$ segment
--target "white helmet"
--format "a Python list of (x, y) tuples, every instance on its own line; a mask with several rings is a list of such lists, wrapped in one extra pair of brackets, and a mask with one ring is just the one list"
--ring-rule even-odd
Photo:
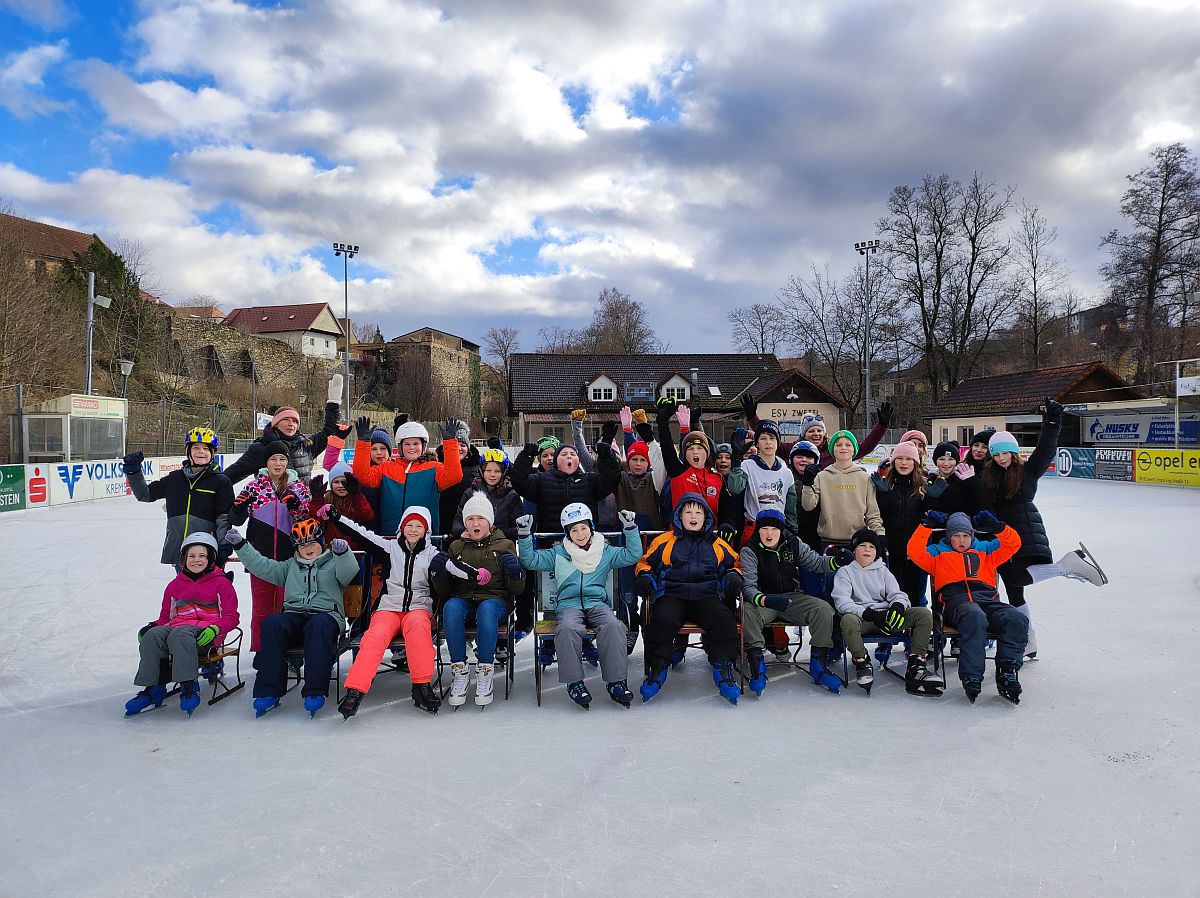
[(595, 528), (591, 512), (587, 505), (580, 503), (571, 503), (564, 507), (560, 515), (560, 524), (565, 532), (569, 532), (574, 525), (581, 522), (586, 522), (593, 531)]
[(395, 433), (395, 444), (398, 448), (404, 439), (413, 438), (417, 438), (421, 440), (424, 448), (427, 448), (429, 444), (429, 435), (427, 430), (420, 422), (409, 421), (399, 426)]

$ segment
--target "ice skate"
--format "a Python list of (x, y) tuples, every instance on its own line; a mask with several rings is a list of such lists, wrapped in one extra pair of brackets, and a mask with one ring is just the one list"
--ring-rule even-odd
[(567, 685), (567, 692), (572, 701), (585, 710), (588, 710), (591, 702), (591, 694), (582, 680)]
[(1080, 548), (1066, 553), (1056, 562), (1063, 575), (1070, 578), (1091, 583), (1099, 587), (1107, 584), (1108, 579), (1089, 551), (1080, 542)]
[(432, 688), (430, 683), (413, 683), (411, 693), (414, 705), (418, 708), (431, 714), (438, 714), (441, 702), (440, 698)]
[(322, 695), (315, 695), (313, 696), (308, 696), (304, 698), (304, 706), (306, 711), (309, 715), (310, 719), (315, 718), (316, 714), (322, 709), (326, 701), (326, 696)]
[(944, 682), (926, 669), (926, 660), (913, 654), (909, 659), (905, 679), (905, 685), (907, 693), (914, 695), (941, 696), (944, 691)]
[(962, 681), (964, 692), (970, 703), (974, 704), (981, 693), (982, 689), (981, 680), (974, 678)]
[(181, 692), (180, 705), (181, 710), (190, 718), (199, 705), (201, 700), (198, 685), (198, 681), (186, 681), (179, 684)]
[(253, 701), (253, 707), (256, 718), (261, 718), (270, 711), (280, 706), (280, 701), (279, 697), (271, 696), (256, 697)]
[(1022, 689), (1018, 676), (1018, 668), (1008, 665), (997, 667), (996, 678), (997, 690), (1002, 697), (1015, 705), (1019, 704)]
[(466, 703), (466, 695), (469, 683), (469, 670), (466, 662), (453, 662), (451, 666), (452, 680), (448, 700), (449, 705), (456, 708)]
[(606, 684), (606, 690), (613, 701), (628, 709), (631, 705), (633, 698), (633, 694), (631, 693), (625, 680), (621, 680)]
[(764, 652), (760, 649), (752, 648), (747, 650), (746, 657), (749, 676), (748, 686), (755, 695), (761, 697), (768, 680)]
[(874, 679), (874, 667), (868, 654), (860, 658), (852, 659), (854, 665), (856, 676), (856, 684), (862, 688), (870, 697)]
[(142, 690), (125, 704), (125, 717), (135, 716), (145, 710), (152, 705), (155, 708), (161, 707), (166, 698), (167, 692), (166, 687), (162, 685), (155, 685)]
[(643, 703), (647, 702), (659, 693), (667, 678), (669, 668), (665, 667), (660, 667), (651, 670), (641, 685), (640, 690), (641, 698)]
[(479, 663), (476, 669), (476, 684), (475, 703), (482, 708), (492, 702), (494, 696), (493, 689), (493, 664)]
[(346, 695), (340, 703), (337, 710), (342, 714), (344, 720), (347, 720), (356, 714), (360, 704), (365, 696), (364, 693), (359, 690), (351, 688), (347, 690)]
[(714, 683), (717, 687), (720, 695), (732, 704), (736, 706), (740, 693), (740, 689), (734, 675), (733, 661), (712, 662), (712, 668)]

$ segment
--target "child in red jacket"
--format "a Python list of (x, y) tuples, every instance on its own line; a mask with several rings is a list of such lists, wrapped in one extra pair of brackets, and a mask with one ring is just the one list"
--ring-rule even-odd
[(134, 683), (144, 688), (125, 705), (125, 716), (134, 716), (152, 705), (159, 707), (166, 698), (167, 690), (161, 679), (162, 662), (169, 659), (171, 680), (180, 684), (182, 710), (190, 717), (200, 702), (198, 678), (200, 650), (210, 645), (220, 645), (224, 637), (238, 625), (237, 596), (231, 581), (215, 566), (218, 549), (215, 539), (210, 533), (196, 532), (185, 538), (182, 544), (179, 571), (165, 589), (159, 617), (138, 630), (140, 662)]

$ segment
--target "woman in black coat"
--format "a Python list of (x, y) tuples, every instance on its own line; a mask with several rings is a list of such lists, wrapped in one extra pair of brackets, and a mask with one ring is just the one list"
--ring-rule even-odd
[(893, 449), (886, 475), (875, 474), (872, 478), (888, 547), (887, 565), (914, 607), (926, 605), (927, 574), (907, 557), (907, 546), (925, 511), (929, 509), (932, 501), (926, 494), (926, 474), (920, 464), (920, 452), (913, 442), (901, 442)]

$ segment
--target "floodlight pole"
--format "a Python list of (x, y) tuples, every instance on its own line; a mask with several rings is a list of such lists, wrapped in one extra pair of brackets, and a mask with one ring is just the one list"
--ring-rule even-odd
[(869, 264), (870, 256), (878, 251), (880, 242), (876, 239), (854, 243), (854, 247), (858, 254), (865, 257), (864, 292), (865, 290), (864, 309), (864, 425), (865, 429), (870, 422), (871, 396), (871, 371), (870, 302), (871, 296), (870, 291)]
[(1156, 363), (1159, 365), (1175, 365), (1175, 399), (1174, 442), (1174, 449), (1178, 451), (1181, 431), (1180, 412), (1179, 382), (1181, 371), (1181, 366), (1185, 364), (1196, 363), (1200, 363), (1200, 358), (1193, 358), (1189, 359), (1172, 360)]
[(350, 319), (348, 309), (348, 260), (358, 254), (360, 246), (356, 245), (334, 242), (333, 246), (335, 253), (335, 257), (342, 256), (344, 264), (344, 341), (344, 381), (343, 388), (344, 392), (343, 415), (348, 421), (351, 413), (350, 406), (351, 384), (349, 351), (351, 339)]

